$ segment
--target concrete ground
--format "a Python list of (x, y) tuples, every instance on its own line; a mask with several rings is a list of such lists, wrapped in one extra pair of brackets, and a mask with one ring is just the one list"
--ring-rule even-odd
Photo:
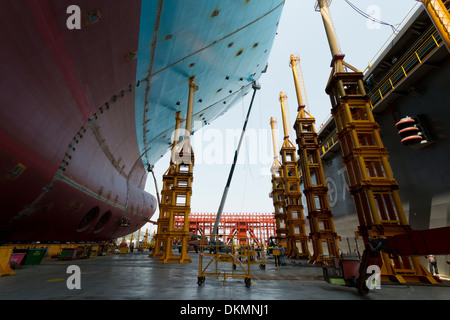
[[(17, 270), (15, 275), (0, 277), (0, 300), (178, 300), (199, 302), (209, 300), (249, 300), (253, 303), (260, 301), (315, 300), (450, 300), (450, 281), (445, 280), (439, 285), (401, 285), (390, 283), (382, 283), (380, 289), (375, 289), (365, 296), (360, 296), (355, 288), (328, 284), (323, 279), (321, 268), (302, 264), (301, 261), (287, 259), (287, 266), (275, 267), (273, 257), (267, 258), (265, 269), (260, 269), (258, 265), (251, 265), (251, 287), (246, 287), (243, 278), (233, 278), (207, 277), (203, 286), (198, 286), (197, 281), (199, 269), (199, 253), (189, 253), (193, 263), (179, 264), (158, 264), (156, 258), (148, 258), (148, 252), (102, 256), (89, 259), (70, 261), (59, 261), (55, 259), (44, 259), (40, 265), (22, 266)], [(80, 271), (80, 289), (69, 289), (67, 283), (74, 278), (68, 267), (72, 265), (78, 266)], [(219, 264), (221, 269), (231, 272), (231, 264)]]

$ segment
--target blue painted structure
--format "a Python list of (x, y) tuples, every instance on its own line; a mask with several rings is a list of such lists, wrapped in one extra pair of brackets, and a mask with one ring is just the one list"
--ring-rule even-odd
[(285, 0), (250, 1), (246, 0), (213, 1), (207, 0), (200, 7), (197, 0), (171, 0), (159, 1), (159, 5), (155, 6), (155, 0), (143, 0), (142, 5), (136, 82), (140, 84), (135, 93), (136, 127), (139, 146), (144, 166), (155, 163), (168, 151), (174, 126), (174, 116), (176, 111), (181, 111), (181, 117), (186, 118), (188, 91), (188, 79), (193, 76), (200, 89), (195, 93), (193, 120), (209, 123), (227, 111), (248, 92), (253, 82), (258, 79), (265, 68), (273, 43)]

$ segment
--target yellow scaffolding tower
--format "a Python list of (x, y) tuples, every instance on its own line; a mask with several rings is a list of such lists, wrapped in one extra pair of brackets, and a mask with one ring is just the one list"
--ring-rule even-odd
[[(192, 112), (194, 93), (198, 88), (195, 84), (192, 77), (189, 84), (189, 99), (185, 133), (183, 141), (178, 144), (179, 133), (178, 131), (181, 120), (178, 111), (176, 115), (176, 125), (175, 138), (173, 147), (170, 167), (163, 176), (163, 187), (161, 193), (160, 215), (157, 223), (158, 227), (157, 233), (155, 237), (155, 246), (154, 250), (148, 257), (161, 257), (157, 262), (162, 263), (188, 263), (193, 262), (187, 253), (187, 249), (189, 238), (189, 225), (190, 201), (192, 194), (194, 155), (190, 142)], [(172, 245), (181, 245), (180, 254), (175, 254), (172, 250)], [(175, 224), (175, 221), (180, 221), (176, 217), (181, 217), (182, 224)]]
[(447, 48), (450, 52), (450, 15), (449, 11), (445, 5), (450, 1), (432, 0), (420, 0), (423, 4), (429, 16), (433, 22), (437, 29), (441, 37), (442, 37)]
[[(399, 194), (398, 185), (393, 176), (388, 160), (388, 151), (384, 148), (380, 135), (379, 124), (375, 121), (363, 83), (363, 73), (342, 60), (345, 56), (339, 52), (330, 21), (326, 4), (324, 0), (318, 0), (332, 55), (332, 71), (326, 89), (332, 104), (332, 114), (335, 120), (343, 157), (343, 161), (347, 168), (350, 183), (349, 190), (353, 197), (359, 221), (358, 233), (363, 239), (365, 243), (370, 239), (387, 237), (406, 233), (411, 228), (405, 216)], [(418, 257), (404, 257), (392, 258), (386, 253), (382, 253), (383, 263), (381, 271), (381, 281), (394, 281), (402, 283), (411, 282), (417, 282), (438, 283), (431, 274), (422, 266)], [(349, 70), (345, 71), (344, 66)]]
[(284, 134), (284, 141), (280, 152), (282, 160), (282, 175), (284, 187), (284, 211), (286, 215), (287, 229), (288, 229), (287, 238), (286, 256), (291, 258), (300, 259), (309, 259), (310, 255), (308, 247), (308, 238), (306, 234), (305, 221), (303, 213), (303, 206), (301, 200), (302, 195), (300, 191), (300, 181), (297, 164), (296, 148), (289, 139), (288, 127), (290, 124), (288, 120), (286, 101), (287, 96), (280, 92), (280, 100), (283, 120)]
[(326, 184), (320, 152), (320, 146), (318, 140), (318, 135), (315, 129), (315, 120), (305, 109), (305, 105), (304, 101), (305, 91), (301, 75), (300, 62), (299, 58), (292, 55), (290, 56), (291, 63), (297, 95), (298, 105), (298, 115), (294, 125), (297, 136), (296, 142), (299, 147), (298, 151), (304, 188), (303, 192), (306, 198), (308, 210), (308, 217), (311, 232), (309, 236), (313, 245), (313, 254), (310, 258), (309, 263), (317, 265), (328, 264), (333, 263), (333, 258), (338, 257), (338, 244), (337, 242), (340, 238), (335, 231), (334, 224), (327, 193), (328, 189)]
[(170, 215), (170, 211), (168, 207), (172, 205), (172, 198), (168, 196), (165, 196), (167, 192), (170, 192), (170, 190), (173, 185), (174, 178), (173, 174), (176, 168), (174, 161), (174, 155), (176, 147), (179, 137), (179, 128), (181, 121), (180, 114), (180, 110), (176, 114), (175, 136), (174, 141), (172, 147), (172, 152), (170, 164), (168, 170), (164, 173), (163, 178), (163, 187), (161, 191), (162, 199), (159, 210), (159, 217), (157, 221), (157, 232), (153, 235), (152, 242), (154, 246), (153, 250), (148, 257), (162, 257), (164, 249), (164, 245), (167, 238), (166, 234), (169, 228)]
[(276, 225), (276, 235), (277, 243), (282, 246), (287, 247), (287, 237), (288, 233), (287, 224), (287, 216), (284, 210), (284, 206), (285, 200), (284, 193), (283, 171), (279, 159), (279, 151), (277, 142), (278, 138), (277, 121), (271, 118), (270, 125), (271, 123), (272, 136), (274, 155), (274, 160), (271, 167), (272, 181), (272, 192), (271, 194), (273, 202), (274, 208), (274, 214)]

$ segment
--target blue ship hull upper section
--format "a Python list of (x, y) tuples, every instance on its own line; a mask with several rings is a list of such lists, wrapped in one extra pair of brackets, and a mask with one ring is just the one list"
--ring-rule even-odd
[(253, 82), (258, 79), (266, 67), (285, 0), (267, 0), (263, 1), (239, 0), (222, 1), (218, 0), (142, 0), (136, 81), (139, 85), (135, 93), (135, 113), (138, 142), (144, 166), (155, 164), (169, 149), (174, 128), (176, 111), (181, 111), (181, 117), (186, 118), (188, 94), (188, 79), (193, 76), (199, 88), (195, 94), (193, 116), (193, 122), (209, 123), (227, 111), (248, 92)]

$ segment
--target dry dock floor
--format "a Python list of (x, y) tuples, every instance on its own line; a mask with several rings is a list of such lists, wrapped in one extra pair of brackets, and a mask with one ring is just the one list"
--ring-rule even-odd
[[(255, 302), (266, 300), (450, 300), (450, 281), (445, 280), (439, 285), (401, 285), (390, 283), (381, 283), (381, 289), (373, 290), (366, 296), (359, 296), (355, 288), (328, 284), (323, 279), (321, 268), (306, 265), (298, 260), (287, 260), (287, 266), (275, 267), (273, 258), (267, 258), (265, 270), (260, 269), (258, 265), (253, 265), (251, 270), (252, 282), (251, 287), (245, 287), (244, 279), (226, 278), (206, 277), (205, 283), (199, 287), (197, 283), (199, 264), (199, 253), (189, 253), (193, 263), (177, 264), (165, 264), (157, 263), (157, 259), (148, 257), (148, 252), (110, 255), (81, 260), (67, 261), (60, 261), (56, 259), (44, 259), (40, 265), (24, 266), (17, 270), (15, 275), (0, 277), (0, 300), (187, 300), (191, 301), (218, 300), (251, 300)], [(79, 266), (81, 273), (81, 289), (68, 289), (67, 280), (71, 275), (67, 270), (70, 265)]]

